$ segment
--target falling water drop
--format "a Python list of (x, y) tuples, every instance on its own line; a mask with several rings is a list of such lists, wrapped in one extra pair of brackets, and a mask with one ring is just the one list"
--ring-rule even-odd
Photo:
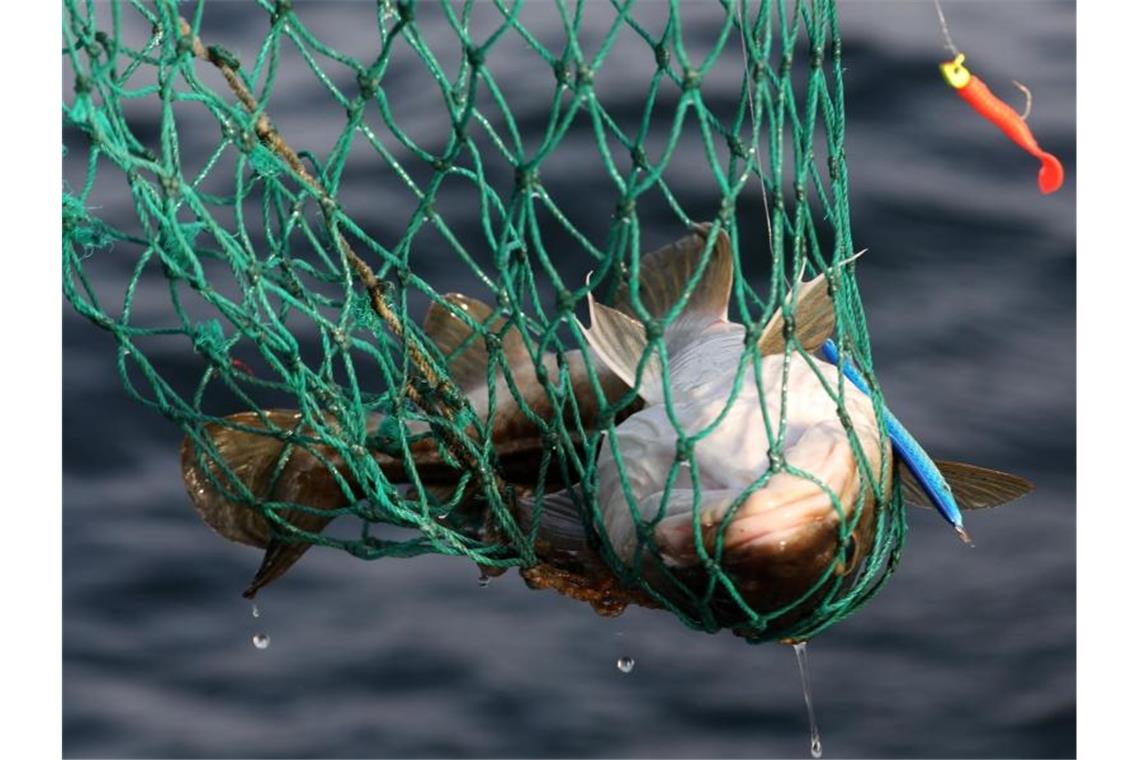
[(486, 572), (482, 572), (478, 579), (478, 583), (480, 587), (485, 588), (490, 585), (491, 579)]
[(617, 661), (617, 667), (622, 673), (627, 674), (633, 671), (635, 664), (634, 658), (626, 656), (622, 656)]
[(806, 656), (807, 641), (801, 641), (794, 644), (794, 649), (800, 674), (802, 687), (810, 724), (811, 737), (810, 742), (811, 756), (818, 759), (822, 757), (822, 748), (819, 730), (816, 720), (811, 694), (807, 666)]
[(253, 618), (259, 618), (261, 613), (259, 608), (257, 604), (253, 602), (251, 612)]
[(270, 638), (268, 635), (261, 633), (257, 633), (252, 638), (253, 645), (260, 650), (264, 650), (268, 648), (270, 644)]

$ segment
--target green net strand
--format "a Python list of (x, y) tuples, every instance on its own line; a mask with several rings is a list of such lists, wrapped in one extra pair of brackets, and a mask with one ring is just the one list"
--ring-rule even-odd
[[(729, 234), (736, 268), (731, 309), (747, 331), (747, 349), (736, 373), (731, 402), (759, 368), (758, 336), (778, 310), (790, 324), (799, 281), (830, 271), (839, 350), (865, 371), (884, 443), (883, 410), (855, 276), (845, 157), (841, 41), (835, 0), (722, 1), (715, 24), (691, 22), (695, 6), (683, 3), (376, 2), (371, 18), (376, 37), (363, 58), (340, 51), (306, 23), (314, 4), (261, 0), (249, 5), (264, 31), (260, 45), (237, 52), (210, 43), (207, 2), (63, 0), (64, 140), (72, 175), (63, 194), (63, 291), (71, 307), (115, 338), (121, 382), (130, 396), (181, 426), (203, 461), (223, 462), (205, 426), (242, 427), (227, 415), (255, 411), (244, 430), (285, 441), (276, 474), (302, 449), (324, 462), (348, 505), (333, 511), (351, 530), (306, 530), (284, 516), (316, 508), (259, 498), (234, 473), (215, 466), (213, 485), (264, 516), (283, 539), (340, 548), (364, 559), (438, 553), (467, 557), (487, 569), (538, 566), (535, 527), (516, 520), (515, 490), (505, 481), (490, 430), (449, 377), (449, 363), (419, 323), (427, 304), (442, 305), (473, 330), (470, 341), (488, 346), (488, 410), (518, 403), (544, 443), (529, 486), (541, 510), (549, 479), (582, 484), (584, 518), (614, 575), (696, 629), (716, 631), (732, 606), (733, 628), (752, 641), (809, 638), (855, 611), (874, 595), (898, 562), (906, 531), (899, 487), (884, 491), (891, 464), (881, 450), (875, 472), (846, 417), (844, 380), (833, 395), (877, 509), (873, 543), (854, 577), (825, 572), (812, 589), (779, 610), (753, 610), (721, 563), (723, 532), (712, 551), (697, 541), (704, 581), (649, 584), (641, 557), (653, 563), (652, 531), (682, 467), (691, 467), (699, 505), (699, 477), (693, 449), (722, 420), (690, 435), (675, 416), (668, 382), (665, 401), (678, 439), (659, 516), (639, 523), (638, 559), (626, 566), (605, 537), (594, 480), (598, 446), (616, 447), (615, 427), (637, 405), (637, 388), (601, 408), (597, 425), (587, 425), (572, 391), (566, 352), (587, 347), (573, 317), (583, 315), (588, 292), (607, 303), (621, 282), (630, 282), (629, 306), (646, 326), (645, 368), (653, 355), (667, 369), (664, 329), (680, 312), (697, 279), (670, 313), (655, 320), (637, 294), (641, 252), (655, 248), (663, 226), (680, 231), (711, 219), (704, 265), (720, 230)], [(319, 144), (274, 121), (301, 75), (324, 95)], [(502, 343), (518, 335), (554, 413), (530, 410), (503, 354)], [(459, 472), (453, 491), (441, 495), (417, 467), (413, 450), (426, 438), (437, 441), (441, 461)], [(649, 72), (642, 102), (609, 97), (607, 88), (634, 59)], [(426, 136), (403, 122), (408, 97), (437, 99), (439, 130)], [(516, 84), (517, 71), (497, 60), (504, 50), (549, 74), (545, 89)], [(475, 320), (444, 298), (454, 288), (489, 302), (491, 317)], [(787, 419), (764, 416), (774, 470), (781, 470)], [(354, 171), (365, 165), (379, 198), (371, 208), (353, 200)], [(568, 202), (568, 171), (580, 162), (601, 178)], [(405, 463), (406, 478), (394, 483), (377, 461), (377, 452)], [(711, 80), (737, 82), (727, 103), (701, 89)], [(276, 424), (267, 409), (296, 409), (301, 418), (289, 427)], [(400, 83), (411, 66), (421, 73), (422, 93)], [(378, 209), (398, 234), (380, 234), (370, 218)], [(729, 515), (773, 474), (770, 470), (735, 500)], [(789, 329), (785, 357), (808, 353)], [(682, 157), (703, 167), (699, 178), (677, 169)], [(601, 236), (576, 210), (609, 222)], [(605, 399), (596, 370), (590, 369), (595, 397)], [(854, 526), (842, 519), (839, 540), (845, 544)]]

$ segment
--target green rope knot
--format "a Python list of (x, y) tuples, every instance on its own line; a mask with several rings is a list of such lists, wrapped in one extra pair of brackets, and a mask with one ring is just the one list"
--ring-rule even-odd
[(636, 197), (627, 196), (619, 200), (615, 207), (615, 215), (618, 219), (627, 220), (636, 215)]
[(194, 50), (194, 38), (192, 34), (184, 34), (178, 36), (175, 46), (176, 53), (180, 57), (192, 55)]
[(595, 77), (595, 73), (593, 69), (585, 64), (580, 64), (576, 67), (575, 76), (575, 86), (579, 91), (584, 90), (588, 90), (592, 87)]
[[(874, 503), (874, 534), (844, 526), (834, 562), (866, 561), (840, 583), (820, 578), (811, 598), (775, 611), (748, 606), (756, 578), (739, 576), (710, 545), (692, 547), (707, 557), (676, 573), (654, 536), (660, 521), (633, 508), (626, 540), (640, 540), (633, 559), (600, 532), (624, 494), (598, 491), (607, 435), (652, 401), (641, 387), (666, 353), (667, 319), (686, 321), (659, 291), (682, 289), (693, 304), (708, 296), (696, 277), (724, 263), (718, 238), (665, 277), (647, 253), (709, 221), (731, 244), (730, 320), (745, 324), (741, 364), (731, 373), (733, 405), (765, 393), (770, 411), (790, 393), (755, 371), (768, 316), (782, 316), (784, 345), (802, 355), (784, 281), (812, 276), (853, 250), (843, 149), (844, 115), (835, 1), (819, 0), (779, 12), (768, 3), (662, 4), (662, 31), (647, 31), (632, 4), (593, 20), (594, 3), (551, 5), (561, 22), (528, 31), (510, 4), (490, 34), (467, 8), (416, 21), (415, 2), (382, 3), (374, 15), (379, 44), (362, 60), (317, 38), (300, 3), (276, 0), (252, 4), (273, 16), (261, 42), (229, 50), (180, 31), (209, 29), (213, 4), (199, 4), (190, 23), (174, 15), (180, 4), (125, 3), (110, 15), (86, 0), (64, 0), (65, 131), (69, 163), (88, 174), (62, 201), (64, 292), (77, 311), (131, 351), (127, 390), (195, 434), (189, 445), (211, 449), (212, 472), (244, 503), (265, 490), (252, 469), (226, 459), (223, 429), (276, 437), (292, 447), (268, 469), (281, 473), (303, 447), (325, 494), (344, 494), (326, 514), (363, 521), (359, 531), (304, 530), (290, 520), (319, 511), (314, 503), (269, 501), (257, 507), (286, 541), (336, 546), (367, 560), (439, 552), (500, 568), (551, 562), (537, 526), (525, 531), (513, 498), (569, 488), (599, 540), (589, 545), (628, 592), (643, 592), (695, 629), (731, 628), (755, 641), (812, 636), (861, 606), (896, 565), (905, 532), (900, 485)], [(632, 388), (586, 342), (577, 322), (588, 294), (643, 324), (645, 352)], [(853, 265), (828, 273), (845, 354), (865, 370), (875, 410), (883, 411)], [(684, 387), (663, 384), (667, 416), (678, 431), (673, 461), (656, 462), (675, 481), (698, 447), (716, 456), (712, 427), (690, 428), (677, 411), (695, 400)], [(328, 95), (327, 111), (306, 115), (327, 139), (281, 130), (273, 121), (298, 73)], [(434, 132), (422, 135), (403, 121), (418, 93), (386, 89), (385, 72), (398, 70), (439, 90)], [(598, 86), (605, 71), (631, 62), (656, 66), (641, 103)], [(783, 409), (749, 433), (770, 447), (767, 472), (787, 471)], [(150, 346), (178, 341), (200, 378), (168, 377), (170, 362), (150, 361)], [(122, 221), (88, 208), (94, 188), (117, 188), (132, 218)], [(239, 376), (230, 354), (240, 343), (264, 361), (265, 379)], [(375, 219), (353, 184), (366, 169), (380, 203)], [(546, 92), (533, 92), (519, 66), (551, 66)], [(856, 392), (848, 383), (837, 413), (850, 434)], [(692, 12), (717, 15), (718, 33), (682, 18)], [(387, 540), (377, 523), (413, 529), (412, 537)], [(616, 463), (620, 490), (630, 488), (632, 458)], [(758, 473), (733, 504), (764, 488), (770, 476)], [(753, 175), (763, 182), (769, 205), (746, 193)], [(520, 44), (530, 57), (495, 59)], [(362, 215), (354, 220), (336, 198), (353, 202)], [(630, 282), (632, 262), (640, 261), (641, 285)], [(117, 256), (90, 256), (114, 243)], [(812, 146), (827, 144), (826, 166)], [(776, 350), (763, 367), (785, 360)]]
[(90, 215), (80, 199), (64, 191), (62, 205), (62, 217), (63, 239), (65, 250), (69, 243), (84, 249), (83, 259), (89, 257), (100, 249), (110, 247), (113, 241), (113, 230), (102, 221)]
[(195, 351), (207, 358), (210, 363), (220, 368), (229, 368), (230, 364), (224, 330), (218, 320), (212, 319), (195, 325), (192, 344)]
[(264, 179), (276, 177), (283, 169), (281, 159), (272, 151), (259, 142), (254, 142), (247, 153), (250, 163), (257, 175)]
[(643, 146), (639, 144), (633, 147), (630, 151), (631, 162), (636, 169), (648, 169), (648, 158)]
[(563, 60), (557, 60), (552, 63), (552, 68), (556, 81), (560, 88), (569, 86), (569, 79), (566, 65)]
[(241, 65), (239, 59), (225, 48), (219, 45), (212, 45), (207, 48), (207, 52), (211, 61), (222, 64), (235, 71), (239, 69)]
[(518, 165), (515, 171), (515, 182), (516, 186), (520, 191), (529, 192), (540, 186), (540, 177), (538, 168), (529, 164)]
[(366, 70), (362, 70), (357, 73), (356, 79), (360, 94), (360, 98), (365, 101), (369, 101), (373, 99), (380, 84), (379, 79)]
[(732, 155), (738, 158), (743, 159), (747, 157), (748, 155), (743, 143), (736, 135), (730, 135), (727, 139), (727, 144)]
[(556, 308), (559, 313), (564, 319), (573, 313), (576, 305), (576, 300), (573, 293), (563, 288), (558, 292), (556, 302)]
[(764, 79), (768, 72), (768, 66), (765, 59), (759, 59), (751, 64), (749, 71), (751, 80), (753, 85), (757, 85), (762, 84)]
[(784, 322), (782, 330), (783, 337), (786, 343), (791, 344), (796, 340), (796, 319), (794, 310), (785, 306), (783, 310), (783, 318)]
[(160, 175), (160, 184), (166, 196), (173, 199), (180, 196), (182, 184), (180, 178), (176, 175)]

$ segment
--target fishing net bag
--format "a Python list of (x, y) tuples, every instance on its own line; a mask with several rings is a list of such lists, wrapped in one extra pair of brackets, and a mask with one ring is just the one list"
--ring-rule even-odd
[[(182, 459), (191, 501), (220, 534), (267, 549), (261, 580), (291, 564), (310, 545), (335, 547), (367, 560), (438, 553), (465, 557), (490, 574), (517, 567), (534, 587), (555, 588), (612, 615), (631, 603), (666, 609), (691, 628), (730, 629), (752, 641), (808, 638), (856, 610), (878, 590), (897, 562), (905, 533), (857, 284), (847, 196), (841, 43), (836, 2), (613, 3), (411, 2), (353, 3), (336, 11), (286, 0), (234, 4), (64, 1), (64, 98), (63, 289), (70, 306), (114, 338), (123, 389), (185, 431)], [(754, 432), (766, 443), (769, 463), (682, 566), (662, 559), (656, 531), (664, 512), (631, 516), (631, 550), (613, 546), (597, 470), (603, 457), (617, 458), (614, 489), (627, 488), (632, 467), (612, 444), (647, 403), (641, 382), (675, 354), (668, 343), (712, 271), (727, 265), (733, 273), (727, 307), (744, 338), (730, 397), (763, 393), (777, 412)], [(787, 384), (764, 385), (751, 370), (764, 361), (809, 361), (815, 346), (804, 340), (798, 309), (811, 282), (822, 283), (840, 353), (864, 372), (878, 434), (873, 447), (852, 428), (852, 386), (836, 382), (833, 413), (847, 430), (858, 478), (854, 496), (829, 493), (837, 515), (805, 578), (779, 565), (748, 578), (724, 559), (725, 534), (739, 505), (779, 476), (813, 480), (785, 460)], [(642, 374), (625, 383), (608, 371), (590, 344), (590, 298), (636, 324), (644, 340)], [(676, 425), (662, 499), (689, 480), (712, 426), (695, 430)], [(568, 552), (543, 517), (571, 505), (585, 549)], [(676, 282), (653, 281), (655, 262), (667, 255), (685, 258)], [(667, 393), (662, 405), (668, 419), (686, 402)], [(690, 511), (695, 532), (701, 529), (700, 485)]]

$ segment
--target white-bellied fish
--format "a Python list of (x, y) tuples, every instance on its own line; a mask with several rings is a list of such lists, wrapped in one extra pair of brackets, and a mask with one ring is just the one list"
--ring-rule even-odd
[[(758, 613), (774, 612), (802, 599), (796, 614), (810, 613), (810, 594), (826, 573), (853, 577), (873, 539), (877, 504), (871, 479), (886, 475), (877, 492), (888, 495), (895, 466), (881, 467), (883, 454), (894, 459), (890, 440), (880, 440), (873, 405), (862, 389), (846, 383), (843, 424), (834, 401), (840, 370), (827, 362), (785, 349), (785, 324), (779, 308), (759, 337), (757, 359), (745, 355), (746, 329), (727, 318), (734, 268), (730, 241), (724, 233), (709, 242), (707, 224), (678, 242), (640, 258), (637, 298), (662, 333), (667, 362), (650, 350), (644, 323), (635, 317), (628, 282), (610, 307), (590, 301), (591, 326), (583, 330), (592, 351), (565, 353), (574, 405), (555, 403), (538, 380), (534, 362), (517, 330), (493, 319), (491, 308), (473, 299), (455, 294), (430, 309), (423, 328), (449, 360), (449, 374), (489, 429), (503, 479), (530, 492), (545, 441), (499, 371), (494, 415), (489, 414), (488, 353), (484, 340), (472, 336), (471, 321), (497, 336), (514, 386), (531, 417), (578, 416), (585, 431), (598, 429), (601, 402), (589, 375), (591, 366), (606, 402), (615, 402), (635, 386), (644, 406), (621, 420), (598, 449), (594, 483), (569, 483), (540, 500), (518, 499), (518, 517), (525, 527), (539, 514), (539, 542), (548, 561), (576, 568), (597, 561), (596, 540), (603, 537), (621, 561), (639, 570), (655, 590), (682, 605), (680, 588), (703, 589), (708, 580), (705, 556), (714, 555), (745, 601)], [(328, 449), (298, 447), (283, 456), (285, 435), (266, 436), (267, 426), (287, 433), (302, 424), (296, 412), (272, 411), (237, 415), (204, 428), (225, 467), (201, 455), (191, 436), (183, 444), (183, 473), (195, 508), (209, 525), (229, 539), (267, 548), (266, 556), (247, 596), (285, 572), (309, 546), (277, 538), (264, 517), (223, 485), (230, 469), (253, 498), (306, 505), (282, 516), (303, 531), (320, 531), (331, 518), (320, 511), (343, 507), (359, 496), (344, 464)], [(799, 285), (793, 324), (796, 341), (808, 354), (821, 348), (834, 329), (834, 313), (825, 275)], [(964, 506), (991, 506), (1029, 491), (1028, 481), (991, 470), (965, 466), (948, 474), (949, 488), (987, 495)], [(461, 474), (427, 435), (410, 444), (420, 482), (435, 489), (453, 486)], [(392, 483), (408, 478), (404, 461), (376, 452), (375, 459)], [(730, 626), (741, 612), (729, 600), (713, 598), (719, 620)], [(780, 453), (772, 457), (769, 431), (784, 425)], [(678, 455), (678, 429), (692, 442), (686, 458)], [(558, 376), (556, 356), (540, 357), (551, 377)], [(597, 502), (597, 519), (583, 510), (589, 494)], [(914, 480), (902, 462), (904, 486)]]

